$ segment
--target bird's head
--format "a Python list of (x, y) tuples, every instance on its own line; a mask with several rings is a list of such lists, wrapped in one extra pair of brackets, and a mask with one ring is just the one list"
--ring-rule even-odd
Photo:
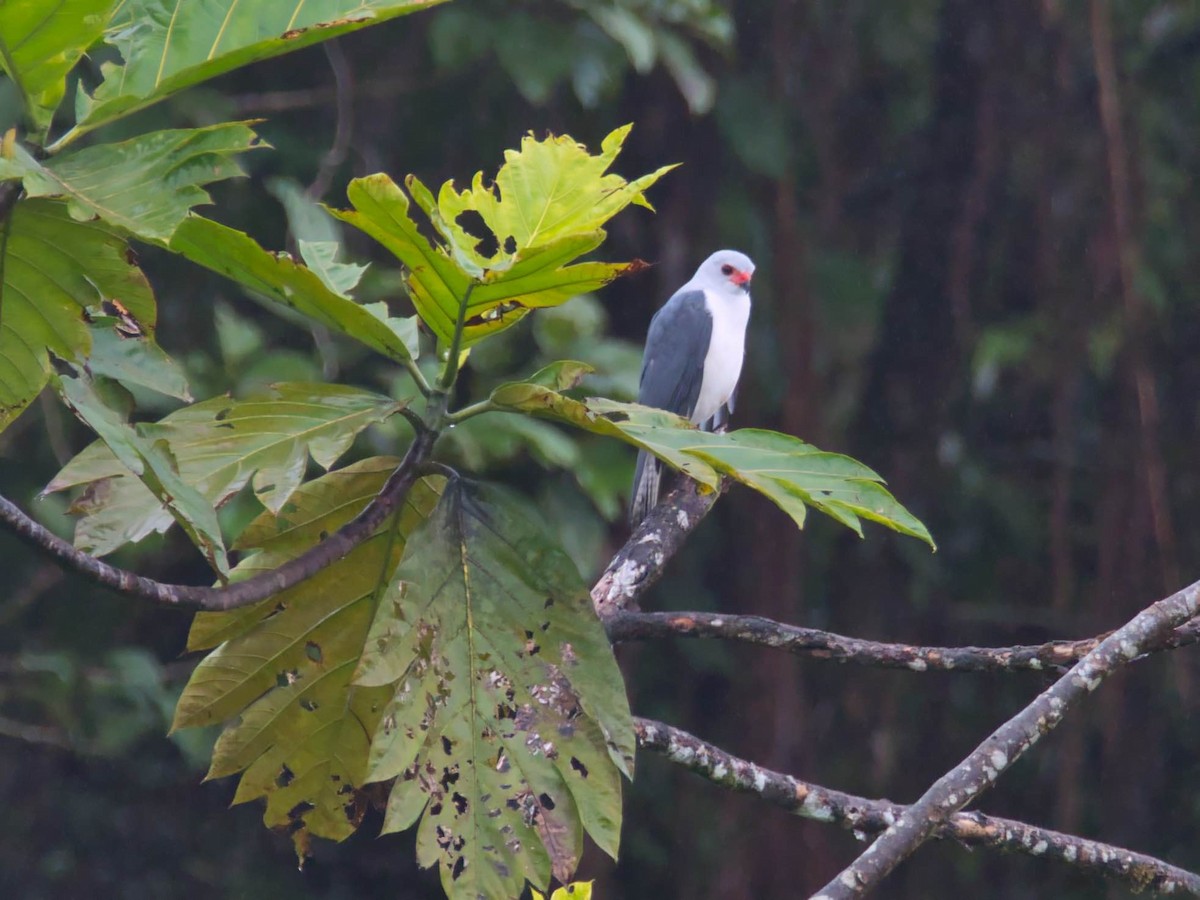
[(750, 288), (755, 266), (748, 256), (735, 250), (720, 250), (708, 257), (698, 269), (692, 282), (703, 288), (720, 290), (726, 292), (746, 292)]

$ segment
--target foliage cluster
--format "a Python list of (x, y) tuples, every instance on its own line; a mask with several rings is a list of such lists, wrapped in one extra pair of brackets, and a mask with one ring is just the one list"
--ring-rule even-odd
[[(516, 440), (539, 446), (548, 464), (570, 465), (570, 456), (537, 419), (547, 419), (646, 449), (712, 489), (727, 476), (768, 496), (800, 526), (810, 506), (860, 533), (862, 517), (929, 541), (929, 534), (862, 464), (779, 433), (753, 429), (707, 435), (669, 414), (579, 392), (590, 365), (557, 360), (524, 381), (501, 384), (476, 404), (458, 404), (463, 366), (491, 340), (537, 310), (551, 310), (645, 264), (596, 261), (609, 220), (631, 204), (651, 208), (645, 194), (672, 166), (629, 180), (610, 172), (631, 129), (612, 130), (595, 155), (568, 136), (525, 137), (490, 180), (480, 172), (463, 188), (448, 180), (436, 193), (411, 174), (401, 186), (383, 173), (353, 179), (347, 209), (294, 208), (327, 239), (299, 239), (294, 253), (269, 251), (247, 234), (194, 213), (210, 185), (241, 174), (238, 155), (264, 146), (251, 122), (149, 130), (97, 141), (119, 121), (173, 94), (250, 63), (420, 10), (426, 2), (231, 3), (180, 5), (168, 15), (156, 0), (76, 0), (53, 10), (28, 0), (0, 5), (0, 63), (22, 102), (23, 120), (0, 144), (0, 428), (11, 426), (47, 385), (99, 439), (62, 468), (46, 490), (77, 489), (75, 546), (101, 556), (178, 523), (220, 584), (235, 583), (307, 553), (369, 505), (401, 462), (383, 453), (338, 464), (370, 428), (442, 435), (464, 455), (471, 443), (449, 431), (517, 417)], [(634, 740), (621, 676), (574, 561), (508, 492), (430, 467), (384, 526), (319, 574), (259, 603), (194, 619), (187, 649), (212, 651), (194, 671), (175, 711), (174, 726), (225, 725), (211, 757), (210, 778), (241, 773), (236, 802), (265, 798), (265, 824), (289, 832), (302, 859), (313, 836), (341, 840), (356, 830), (371, 798), (386, 798), (385, 832), (417, 826), (417, 859), (440, 870), (449, 896), (516, 896), (525, 885), (569, 880), (581, 856), (583, 831), (615, 858), (621, 824), (621, 776), (632, 776)], [(129, 246), (133, 240), (222, 275), (303, 327), (338, 334), (404, 370), (403, 389), (386, 395), (333, 380), (284, 382), (195, 402), (182, 367), (157, 344), (156, 297)], [(693, 58), (665, 23), (646, 30), (616, 8), (591, 17), (622, 42), (639, 71), (662, 57), (695, 110), (712, 104)], [(358, 228), (392, 254), (402, 274), (389, 295), (371, 301), (360, 295), (366, 268), (346, 261), (336, 221)], [(74, 79), (77, 60), (100, 47), (117, 55), (90, 88)], [(148, 391), (186, 403), (154, 421), (145, 418), (165, 402)], [(612, 516), (615, 498), (596, 490), (594, 501)], [(588, 97), (587, 78), (576, 69), (576, 91)], [(73, 113), (63, 107), (69, 85), (76, 87)], [(235, 344), (236, 314), (224, 312)], [(448, 16), (442, 30), (466, 27)]]

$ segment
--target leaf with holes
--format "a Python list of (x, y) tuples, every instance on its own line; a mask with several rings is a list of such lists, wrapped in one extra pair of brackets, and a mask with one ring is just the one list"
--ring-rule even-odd
[(122, 55), (124, 64), (104, 63), (101, 68), (103, 78), (90, 97), (81, 92), (77, 104), (77, 124), (64, 138), (69, 140), (185, 88), (237, 68), (438, 4), (442, 0), (275, 0), (265, 3), (245, 3), (235, 0), (125, 0), (108, 26), (108, 39)]
[[(336, 462), (362, 430), (389, 417), (405, 405), (382, 395), (341, 385), (284, 383), (239, 400), (221, 396), (178, 410), (158, 422), (137, 425), (138, 433), (151, 442), (164, 441), (177, 461), (181, 478), (200, 492), (211, 506), (218, 507), (250, 482), (258, 500), (269, 510), (278, 512), (301, 483), (310, 457), (326, 470)], [(105, 445), (97, 441), (71, 460), (47, 486), (47, 493), (81, 485), (88, 487), (72, 509), (82, 515), (75, 534), (76, 545), (98, 556), (170, 526), (173, 520), (158, 498), (135, 479)]]
[(106, 301), (118, 300), (145, 340), (153, 341), (156, 313), (154, 297), (142, 272), (127, 260), (126, 241), (101, 222), (80, 223), (71, 219), (64, 203), (39, 199), (18, 202), (7, 224), (0, 225), (0, 428), (6, 427), (41, 391), (50, 375), (49, 351), (61, 358), (83, 362), (92, 351), (92, 333), (86, 318), (90, 309), (101, 315)]
[[(362, 789), (368, 765), (369, 742), (392, 691), (384, 687), (359, 687), (351, 682), (382, 591), (391, 580), (409, 535), (436, 505), (441, 479), (421, 479), (415, 484), (404, 507), (381, 530), (314, 577), (257, 605), (225, 613), (201, 613), (195, 618), (188, 649), (216, 647), (195, 669), (178, 703), (172, 729), (228, 723), (215, 746), (208, 779), (242, 772), (234, 803), (266, 798), (265, 825), (289, 831), (303, 859), (311, 836), (342, 840), (358, 827), (367, 802)], [(346, 523), (377, 495), (399, 460), (375, 457), (326, 474), (300, 487), (278, 513), (263, 513), (246, 531), (237, 546), (255, 552), (235, 569), (234, 580), (269, 571), (320, 542), (322, 536)]]
[[(631, 182), (608, 172), (630, 130), (628, 125), (609, 134), (596, 157), (568, 136), (524, 137), (519, 151), (508, 151), (494, 186), (485, 186), (482, 173), (476, 175), (469, 190), (459, 192), (451, 181), (444, 184), (437, 199), (414, 175), (405, 180), (407, 194), (385, 173), (352, 180), (347, 192), (354, 210), (331, 212), (377, 239), (407, 267), (407, 289), (421, 318), (444, 345), (452, 340), (460, 308), (465, 303), (464, 348), (517, 322), (532, 309), (557, 306), (578, 295), (594, 291), (620, 275), (643, 267), (643, 263), (576, 262), (601, 244), (606, 235), (601, 226), (631, 203), (650, 208), (644, 192), (672, 167), (667, 166)], [(431, 244), (412, 217), (409, 195), (432, 225), (440, 240)], [(471, 234), (461, 220), (469, 213), (478, 216), (489, 234)], [(479, 250), (484, 236), (495, 242), (496, 250), (488, 255)]]
[(0, 178), (21, 178), (26, 193), (32, 197), (48, 196), (66, 199), (73, 216), (81, 221), (96, 217), (149, 241), (167, 241), (191, 208), (211, 201), (201, 186), (244, 174), (233, 155), (260, 145), (254, 132), (243, 123), (226, 123), (205, 128), (157, 131), (117, 143), (95, 145), (39, 163), (18, 145), (12, 146), (10, 155), (0, 159)]
[(443, 886), (451, 898), (518, 897), (526, 880), (543, 888), (551, 877), (569, 881), (582, 849), (581, 825), (604, 851), (616, 858), (621, 817), (620, 775), (633, 769), (634, 738), (622, 681), (609, 643), (572, 561), (540, 530), (521, 518), (502, 492), (452, 481), (426, 524), (410, 536), (404, 560), (380, 602), (355, 677), (355, 684), (393, 690), (372, 741), (367, 780), (393, 782), (383, 830), (398, 831), (418, 821), (417, 858), (424, 867), (440, 864)]
[(0, 65), (16, 87), (25, 104), (28, 116), (36, 131), (44, 133), (65, 94), (67, 76), (82, 55), (102, 34), (117, 0), (58, 0), (54, 4), (43, 0), (9, 0), (0, 4)]
[(920, 539), (937, 549), (927, 529), (887, 491), (879, 474), (850, 457), (820, 450), (795, 437), (762, 429), (743, 429), (726, 433), (704, 432), (678, 416), (644, 406), (601, 399), (574, 400), (541, 385), (519, 382), (500, 386), (492, 393), (492, 402), (500, 407), (562, 421), (583, 429), (623, 440), (651, 453), (709, 487), (715, 487), (724, 474), (764, 494), (803, 527), (808, 506), (819, 510), (863, 536), (861, 518), (874, 521), (898, 532)]
[(181, 224), (172, 238), (171, 249), (193, 261), (225, 276), (253, 291), (294, 310), (314, 321), (357, 340), (388, 358), (400, 362), (418, 356), (416, 319), (390, 317), (385, 303), (360, 304), (332, 289), (319, 274), (295, 261), (286, 253), (269, 253), (246, 234), (193, 214)]

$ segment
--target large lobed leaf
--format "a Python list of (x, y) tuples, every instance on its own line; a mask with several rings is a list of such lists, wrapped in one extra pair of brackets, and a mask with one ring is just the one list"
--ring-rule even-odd
[[(311, 835), (340, 841), (357, 829), (367, 801), (363, 792), (370, 741), (391, 691), (384, 687), (358, 687), (351, 683), (381, 592), (394, 571), (410, 534), (436, 504), (439, 479), (417, 481), (401, 511), (383, 529), (314, 577), (260, 604), (226, 613), (203, 613), (196, 616), (189, 639), (189, 649), (217, 648), (196, 667), (180, 699), (172, 729), (230, 722), (214, 747), (209, 779), (243, 772), (234, 800), (237, 804), (265, 796), (264, 823), (289, 832), (302, 859)], [(276, 514), (267, 511), (250, 525), (237, 545), (256, 552), (235, 569), (234, 579), (251, 577), (303, 552), (354, 517), (377, 494), (399, 460), (375, 457), (334, 471), (302, 486)]]
[(102, 65), (103, 80), (90, 97), (81, 92), (77, 104), (77, 126), (63, 139), (68, 141), (109, 121), (150, 104), (180, 90), (258, 60), (265, 59), (435, 5), (443, 0), (274, 0), (252, 3), (241, 0), (124, 0), (108, 27), (109, 40), (120, 52), (125, 63)]
[[(574, 262), (600, 245), (606, 235), (601, 226), (630, 203), (650, 207), (643, 193), (672, 167), (667, 166), (631, 182), (608, 172), (631, 128), (627, 125), (609, 134), (596, 157), (568, 136), (524, 137), (519, 151), (507, 151), (494, 185), (485, 185), (482, 173), (476, 175), (469, 190), (458, 191), (451, 182), (444, 184), (437, 198), (413, 175), (405, 181), (409, 194), (431, 223), (441, 241), (430, 243), (412, 217), (409, 196), (385, 174), (352, 180), (347, 193), (354, 210), (333, 213), (377, 239), (406, 266), (408, 291), (423, 321), (444, 345), (452, 340), (461, 306), (466, 303), (463, 347), (516, 323), (533, 308), (559, 305), (574, 296), (593, 291), (642, 263)], [(477, 213), (489, 230), (489, 235), (472, 235), (460, 220), (468, 213)], [(496, 251), (488, 256), (479, 250), (484, 236), (495, 241)]]
[(386, 303), (360, 304), (344, 295), (350, 284), (347, 264), (332, 263), (326, 247), (309, 248), (309, 255), (316, 264), (316, 268), (305, 268), (285, 253), (269, 253), (248, 235), (198, 216), (191, 216), (180, 224), (171, 241), (171, 249), (202, 265), (230, 278), (259, 294), (296, 311), (313, 320), (357, 340), (393, 360), (401, 362), (418, 355), (418, 337), (415, 319), (390, 317)]
[[(347, 450), (359, 432), (397, 412), (404, 404), (384, 396), (346, 386), (284, 383), (243, 399), (217, 397), (176, 411), (155, 424), (138, 424), (137, 435), (151, 443), (164, 442), (171, 450), (183, 480), (198, 491), (210, 508), (219, 506), (249, 483), (259, 501), (269, 510), (278, 512), (301, 484), (310, 457), (326, 470)], [(157, 531), (165, 531), (175, 520), (162, 501), (138, 479), (131, 477), (126, 464), (102, 441), (97, 441), (71, 460), (47, 486), (47, 492), (83, 485), (88, 488), (71, 509), (82, 517), (76, 528), (75, 545), (98, 556)]]
[(66, 92), (66, 77), (86, 49), (100, 38), (117, 0), (6, 0), (0, 6), (0, 66), (16, 86), (25, 104), (28, 117), (36, 131), (44, 133)]
[[(265, 823), (291, 833), (303, 857), (311, 835), (340, 840), (359, 827), (368, 782), (387, 782), (386, 832), (407, 827), (418, 820), (418, 858), (425, 866), (441, 862), (443, 882), (450, 897), (516, 897), (527, 879), (537, 886), (571, 877), (581, 849), (581, 825), (615, 857), (620, 825), (620, 773), (633, 767), (634, 738), (622, 683), (612, 652), (573, 564), (534, 527), (516, 516), (502, 494), (427, 478), (417, 483), (400, 513), (389, 525), (316, 577), (251, 608), (196, 616), (188, 649), (216, 648), (196, 669), (179, 702), (174, 728), (230, 722), (215, 746), (209, 778), (243, 772), (234, 802), (266, 797)], [(301, 487), (277, 515), (266, 513), (248, 528), (238, 545), (258, 551), (235, 570), (235, 579), (272, 569), (347, 521), (377, 494), (397, 460), (374, 459), (331, 472)]]
[(663, 410), (602, 399), (575, 400), (533, 381), (504, 384), (492, 393), (492, 402), (500, 407), (558, 420), (589, 431), (621, 439), (651, 453), (710, 488), (715, 488), (724, 474), (764, 494), (803, 527), (808, 506), (824, 512), (862, 536), (862, 517), (936, 546), (927, 529), (888, 492), (878, 474), (850, 457), (820, 450), (792, 436), (760, 429), (742, 429), (726, 433), (699, 432), (690, 422)]
[(260, 145), (254, 131), (245, 123), (227, 123), (203, 128), (157, 131), (117, 143), (96, 145), (39, 163), (18, 145), (10, 146), (8, 155), (0, 158), (0, 178), (21, 178), (27, 196), (66, 198), (73, 216), (81, 221), (97, 217), (145, 240), (167, 241), (191, 208), (211, 200), (201, 186), (244, 174), (233, 155)]
[[(5, 427), (35, 398), (51, 374), (48, 350), (61, 358), (82, 362), (94, 353), (88, 311), (101, 315), (106, 301), (118, 301), (137, 325), (137, 336), (123, 335), (96, 348), (108, 363), (118, 364), (123, 354), (137, 355), (139, 347), (146, 352), (139, 357), (144, 370), (152, 344), (156, 313), (153, 294), (142, 272), (128, 261), (125, 240), (101, 222), (74, 222), (64, 203), (37, 199), (18, 202), (6, 224), (0, 227), (0, 431)], [(162, 382), (169, 392), (187, 393), (178, 372), (164, 363), (157, 371), (165, 373)]]
[(621, 815), (620, 774), (633, 768), (634, 737), (621, 679), (607, 639), (573, 563), (536, 528), (522, 519), (502, 493), (453, 481), (425, 526), (409, 537), (408, 550), (375, 615), (354, 682), (369, 687), (389, 685), (393, 691), (372, 742), (367, 780), (394, 780), (383, 830), (400, 831), (418, 820), (417, 853), (422, 866), (440, 865), (443, 885), (450, 897), (517, 897), (526, 881), (545, 887), (550, 875), (567, 882), (577, 865), (582, 846), (581, 824), (601, 848), (616, 858)]

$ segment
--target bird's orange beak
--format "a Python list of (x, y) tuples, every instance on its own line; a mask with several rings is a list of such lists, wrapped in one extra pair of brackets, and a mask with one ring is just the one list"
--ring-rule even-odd
[(735, 270), (729, 279), (734, 283), (740, 286), (749, 284), (752, 278), (752, 274), (741, 270)]

